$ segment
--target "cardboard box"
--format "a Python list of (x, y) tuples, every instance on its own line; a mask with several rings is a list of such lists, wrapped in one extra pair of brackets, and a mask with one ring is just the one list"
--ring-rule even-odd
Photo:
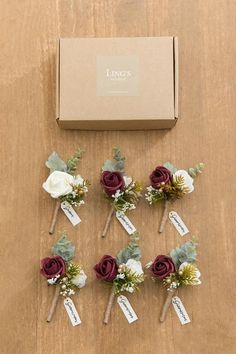
[(59, 126), (66, 129), (99, 130), (135, 130), (172, 128), (178, 119), (178, 42), (176, 37), (139, 37), (135, 38), (87, 38), (59, 39), (57, 62), (57, 103), (56, 116)]

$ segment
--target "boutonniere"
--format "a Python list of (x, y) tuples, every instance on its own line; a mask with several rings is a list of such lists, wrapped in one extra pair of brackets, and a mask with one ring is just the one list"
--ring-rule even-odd
[(78, 163), (81, 159), (82, 155), (82, 150), (78, 150), (67, 162), (63, 161), (55, 151), (51, 154), (46, 162), (46, 166), (50, 169), (50, 174), (46, 181), (43, 184), (44, 190), (50, 194), (52, 198), (56, 199), (56, 203), (52, 218), (51, 225), (50, 224), (49, 234), (53, 234), (54, 232), (57, 216), (60, 206), (70, 220), (74, 226), (80, 222), (79, 218), (72, 207), (76, 207), (80, 206), (84, 204), (84, 198), (88, 190), (89, 182), (81, 177), (80, 175), (75, 175), (76, 169)]
[(67, 300), (78, 290), (85, 286), (86, 281), (87, 277), (84, 272), (81, 266), (71, 261), (75, 255), (75, 246), (67, 238), (67, 236), (64, 232), (61, 237), (57, 243), (52, 247), (52, 256), (41, 259), (41, 267), (40, 272), (47, 280), (48, 285), (52, 285), (55, 289), (54, 296), (47, 319), (47, 323), (51, 321), (60, 295)]
[(100, 261), (94, 266), (94, 270), (97, 278), (107, 284), (111, 287), (111, 291), (104, 318), (104, 323), (107, 324), (109, 320), (110, 315), (113, 302), (116, 295), (119, 295), (124, 292), (132, 293), (136, 291), (139, 287), (140, 283), (144, 282), (144, 274), (140, 260), (141, 256), (140, 250), (137, 244), (137, 240), (140, 239), (137, 232), (131, 235), (131, 239), (127, 247), (120, 251), (116, 257), (108, 255), (104, 255)]
[(166, 317), (167, 311), (172, 301), (172, 298), (180, 287), (191, 285), (197, 285), (201, 284), (200, 277), (200, 272), (196, 265), (196, 244), (194, 240), (190, 240), (181, 246), (176, 248), (171, 251), (169, 255), (160, 255), (156, 257), (156, 258), (148, 267), (152, 275), (153, 280), (157, 280), (161, 281), (163, 285), (167, 288), (168, 293), (162, 310), (160, 318), (160, 322), (164, 322)]
[(170, 163), (168, 162), (163, 165), (164, 166), (159, 166), (151, 173), (150, 177), (151, 185), (147, 187), (147, 193), (145, 194), (145, 198), (151, 206), (152, 205), (164, 201), (164, 210), (162, 218), (159, 229), (159, 233), (162, 233), (166, 222), (168, 217), (169, 205), (172, 202), (183, 197), (187, 194), (193, 192), (194, 188), (194, 179), (198, 174), (202, 172), (204, 165), (203, 163), (200, 163), (193, 168), (189, 168), (188, 170), (179, 170)]
[(109, 200), (111, 206), (105, 225), (104, 229), (102, 233), (102, 237), (105, 237), (114, 211), (118, 212), (120, 215), (124, 215), (130, 210), (135, 209), (138, 202), (141, 196), (142, 187), (140, 182), (134, 181), (132, 177), (126, 176), (124, 171), (125, 157), (122, 157), (121, 152), (119, 148), (113, 148), (114, 153), (113, 160), (107, 160), (104, 164), (102, 168), (102, 173), (100, 178), (100, 182), (104, 192), (105, 197)]

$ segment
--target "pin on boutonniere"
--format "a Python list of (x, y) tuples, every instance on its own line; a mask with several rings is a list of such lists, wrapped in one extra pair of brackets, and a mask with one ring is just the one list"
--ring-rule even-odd
[[(144, 274), (140, 260), (141, 256), (141, 253), (137, 243), (139, 237), (137, 231), (134, 234), (130, 236), (130, 241), (127, 247), (120, 251), (116, 257), (108, 255), (104, 255), (100, 261), (94, 266), (94, 270), (97, 278), (107, 284), (111, 287), (111, 291), (104, 318), (104, 323), (107, 324), (109, 320), (110, 315), (112, 306), (116, 295), (120, 295), (124, 292), (132, 293), (138, 290), (139, 286), (144, 280)], [(123, 295), (123, 298), (127, 299)]]
[(82, 155), (82, 150), (79, 149), (67, 162), (63, 161), (55, 151), (51, 154), (46, 162), (46, 166), (50, 169), (50, 174), (46, 181), (43, 184), (44, 190), (50, 194), (52, 198), (56, 199), (56, 203), (52, 218), (50, 228), (48, 233), (53, 235), (54, 231), (58, 213), (60, 206), (61, 206), (63, 210), (74, 226), (80, 222), (80, 220), (78, 216), (72, 207), (77, 207), (83, 205), (85, 196), (88, 191), (89, 182), (85, 180), (79, 175), (75, 175), (76, 169), (78, 163), (81, 159)]
[(75, 294), (76, 290), (78, 290), (85, 286), (86, 281), (87, 277), (84, 272), (81, 266), (71, 261), (74, 257), (75, 253), (75, 246), (67, 239), (67, 235), (63, 233), (58, 241), (52, 248), (52, 256), (41, 259), (41, 274), (47, 279), (48, 285), (52, 285), (55, 289), (54, 297), (51, 305), (47, 319), (47, 323), (51, 321), (56, 308), (57, 303), (60, 295), (65, 298), (64, 305), (66, 300)]
[(126, 214), (130, 210), (135, 209), (138, 202), (141, 196), (141, 192), (142, 188), (141, 183), (133, 180), (132, 177), (125, 176), (124, 171), (125, 157), (122, 157), (121, 152), (119, 148), (114, 148), (113, 151), (114, 151), (113, 160), (107, 160), (104, 164), (102, 168), (102, 173), (100, 178), (100, 182), (106, 197), (109, 201), (111, 205), (111, 207), (102, 233), (102, 237), (105, 237), (114, 211), (118, 212), (118, 215), (122, 215)]
[(161, 281), (166, 288), (168, 293), (162, 310), (160, 318), (160, 322), (164, 322), (169, 307), (175, 294), (180, 287), (191, 285), (197, 285), (201, 284), (201, 280), (199, 279), (201, 275), (199, 270), (196, 265), (196, 242), (193, 240), (191, 240), (176, 248), (171, 251), (169, 255), (161, 255), (157, 256), (155, 260), (147, 265), (146, 268), (149, 268), (153, 281), (157, 280)]
[(204, 167), (204, 163), (200, 163), (193, 168), (189, 168), (188, 170), (179, 170), (175, 167), (169, 162), (166, 162), (163, 166), (159, 166), (151, 173), (150, 177), (151, 185), (147, 189), (147, 193), (145, 194), (145, 198), (151, 206), (152, 205), (164, 201), (164, 209), (162, 218), (159, 229), (159, 233), (163, 232), (165, 224), (168, 218), (169, 204), (173, 202), (178, 199), (183, 198), (187, 194), (193, 192), (194, 188), (194, 179), (198, 174), (202, 173)]

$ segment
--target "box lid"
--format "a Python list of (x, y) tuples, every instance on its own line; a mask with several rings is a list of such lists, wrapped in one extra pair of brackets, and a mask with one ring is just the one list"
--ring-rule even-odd
[(177, 43), (174, 37), (138, 37), (134, 38), (86, 38), (60, 39), (57, 94), (57, 118), (61, 121), (124, 121), (173, 120), (178, 117), (177, 96), (177, 69), (175, 52)]

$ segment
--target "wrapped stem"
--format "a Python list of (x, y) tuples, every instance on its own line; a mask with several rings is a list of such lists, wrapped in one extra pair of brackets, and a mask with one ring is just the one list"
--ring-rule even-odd
[(57, 303), (59, 298), (60, 292), (60, 286), (58, 285), (55, 286), (55, 291), (51, 306), (49, 312), (47, 319), (47, 322), (51, 322), (52, 318), (56, 308)]
[(160, 317), (160, 322), (164, 322), (167, 314), (167, 312), (172, 302), (172, 297), (175, 295), (176, 291), (177, 290), (170, 290), (172, 291), (168, 291), (166, 299), (164, 304), (162, 310)]
[(111, 312), (112, 307), (114, 300), (115, 296), (114, 291), (114, 287), (112, 287), (109, 298), (107, 306), (104, 317), (104, 324), (108, 324)]
[(113, 206), (111, 206), (108, 216), (106, 220), (106, 221), (102, 234), (102, 238), (104, 238), (106, 236), (111, 220), (114, 210)]
[(49, 233), (49, 234), (53, 234), (54, 232), (57, 218), (58, 210), (59, 212), (61, 202), (58, 200), (57, 200), (54, 210), (50, 226)]
[(168, 217), (169, 206), (170, 202), (169, 200), (165, 200), (164, 207), (164, 209), (160, 225), (159, 229), (159, 233), (162, 233), (164, 229), (166, 221), (167, 221)]

